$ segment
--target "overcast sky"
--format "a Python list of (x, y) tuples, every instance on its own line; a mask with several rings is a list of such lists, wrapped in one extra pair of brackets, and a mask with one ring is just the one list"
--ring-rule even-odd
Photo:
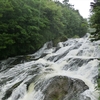
[[(84, 18), (88, 18), (89, 16), (90, 11), (89, 13), (90, 6), (90, 2), (93, 2), (93, 0), (69, 0), (69, 4), (70, 2), (73, 6), (74, 4), (74, 8), (79, 10), (80, 13)], [(64, 0), (60, 0), (58, 1), (62, 1)]]

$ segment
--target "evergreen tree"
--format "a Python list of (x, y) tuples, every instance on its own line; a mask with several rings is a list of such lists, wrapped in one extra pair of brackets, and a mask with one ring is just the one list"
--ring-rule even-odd
[(96, 31), (92, 33), (91, 33), (95, 39), (96, 40), (100, 39), (100, 0), (98, 0), (96, 1), (91, 3), (91, 8), (92, 6), (91, 10), (92, 8), (92, 15), (90, 19), (90, 23), (91, 27), (96, 29)]

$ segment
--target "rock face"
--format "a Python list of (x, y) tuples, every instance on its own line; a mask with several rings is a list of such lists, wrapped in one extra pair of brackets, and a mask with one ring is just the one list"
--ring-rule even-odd
[(45, 96), (44, 100), (81, 100), (79, 99), (80, 93), (81, 93), (87, 89), (88, 89), (88, 88), (83, 81), (82, 81), (78, 79), (73, 79), (66, 77), (61, 76), (57, 76), (53, 78), (52, 78), (50, 83), (44, 91)]

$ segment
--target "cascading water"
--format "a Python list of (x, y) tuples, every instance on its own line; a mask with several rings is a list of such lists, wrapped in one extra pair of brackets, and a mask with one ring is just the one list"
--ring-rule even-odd
[(100, 58), (100, 46), (99, 48), (100, 43), (99, 41), (95, 42), (91, 42), (89, 39), (89, 35), (85, 36), (85, 37), (77, 39), (70, 39), (64, 42), (60, 42), (57, 47), (52, 47), (52, 42), (49, 42), (44, 45), (39, 51), (32, 55), (28, 55), (27, 58), (31, 60), (21, 60), (23, 57), (10, 58), (6, 60), (0, 62), (0, 100), (98, 100), (99, 95), (99, 91), (97, 89), (97, 84), (96, 80), (98, 75), (98, 70), (99, 62), (98, 58)]

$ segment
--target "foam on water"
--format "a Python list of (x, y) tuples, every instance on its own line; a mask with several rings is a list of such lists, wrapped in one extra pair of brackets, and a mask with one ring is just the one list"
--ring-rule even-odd
[[(89, 34), (88, 36), (83, 38), (77, 39), (69, 39), (69, 40), (64, 42), (60, 42), (58, 47), (48, 47), (49, 42), (45, 44), (43, 48), (42, 48), (37, 52), (35, 54), (31, 55), (29, 55), (35, 59), (35, 60), (29, 62), (25, 62), (21, 64), (18, 64), (13, 67), (6, 70), (1, 71), (0, 74), (0, 78), (2, 83), (0, 87), (0, 100), (4, 97), (8, 90), (15, 86), (16, 87), (12, 89), (12, 92), (10, 96), (6, 99), (4, 100), (44, 100), (45, 95), (42, 92), (42, 88), (47, 86), (48, 84), (47, 85), (46, 81), (56, 76), (64, 76), (69, 77), (73, 79), (78, 79), (83, 81), (89, 88), (87, 90), (80, 94), (80, 98), (77, 99), (80, 100), (89, 100), (86, 98), (90, 98), (92, 100), (98, 100), (99, 94), (98, 90), (96, 89), (97, 85), (96, 78), (98, 75), (98, 67), (100, 63), (98, 60), (99, 57), (100, 59), (100, 55), (98, 55), (100, 49), (99, 45), (100, 43), (98, 42), (94, 42), (92, 43), (89, 39)], [(27, 90), (27, 82), (29, 86)], [(51, 41), (50, 44), (52, 44)], [(63, 99), (66, 100), (66, 99), (67, 98)], [(18, 86), (16, 85), (19, 84)]]

